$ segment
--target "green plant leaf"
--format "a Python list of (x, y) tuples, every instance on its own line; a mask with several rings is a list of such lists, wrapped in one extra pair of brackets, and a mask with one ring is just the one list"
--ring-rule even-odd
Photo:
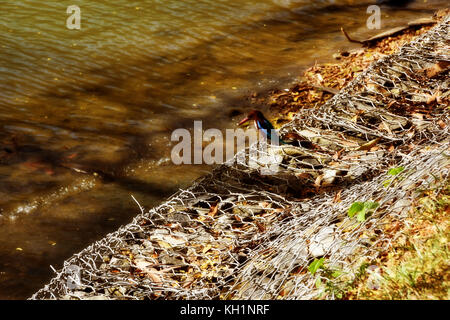
[(363, 222), (361, 221), (365, 221), (366, 217), (366, 214), (373, 210), (375, 210), (379, 205), (379, 203), (377, 202), (369, 201), (364, 203), (364, 208), (360, 214), (358, 214), (358, 221)]
[(383, 183), (383, 186), (386, 188), (389, 186), (392, 181), (392, 179), (387, 179), (389, 180), (385, 180)]
[(357, 219), (360, 223), (366, 220), (366, 214), (372, 210), (376, 209), (379, 205), (379, 202), (368, 201), (366, 202), (354, 202), (349, 209), (348, 214), (351, 219), (356, 213), (357, 215)]
[(388, 172), (389, 175), (393, 176), (397, 175), (403, 171), (404, 171), (405, 168), (401, 166), (396, 168), (391, 168)]
[(333, 271), (332, 276), (334, 278), (336, 278), (340, 276), (343, 272), (338, 270), (334, 270), (336, 271)]
[(362, 202), (354, 202), (350, 207), (348, 211), (348, 214), (351, 219), (356, 213), (357, 213), (363, 210), (364, 208), (364, 203)]
[(360, 211), (357, 216), (357, 221), (362, 222), (366, 220), (366, 215), (367, 211), (365, 209), (361, 211)]
[(324, 258), (319, 258), (321, 259), (316, 259), (308, 266), (308, 270), (310, 271), (313, 276), (319, 268), (323, 266), (324, 262)]
[(369, 202), (364, 202), (364, 209), (367, 210), (367, 211), (376, 209), (379, 205), (379, 203), (378, 202), (368, 201)]
[(315, 284), (316, 288), (320, 288), (322, 286), (322, 282), (320, 277), (318, 277), (315, 282)]

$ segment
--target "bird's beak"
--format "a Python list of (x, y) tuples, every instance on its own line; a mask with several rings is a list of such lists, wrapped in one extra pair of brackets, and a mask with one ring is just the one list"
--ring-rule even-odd
[(249, 122), (251, 120), (247, 117), (245, 118), (238, 123), (238, 126), (240, 126)]

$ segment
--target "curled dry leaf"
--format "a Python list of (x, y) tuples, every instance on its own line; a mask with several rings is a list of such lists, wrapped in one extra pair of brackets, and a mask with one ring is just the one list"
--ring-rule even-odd
[(333, 203), (337, 203), (341, 202), (341, 194), (342, 190), (339, 190), (335, 195), (333, 201)]
[(208, 214), (209, 216), (213, 217), (217, 214), (219, 206), (218, 202), (217, 204), (216, 202), (215, 204), (211, 206), (209, 211)]

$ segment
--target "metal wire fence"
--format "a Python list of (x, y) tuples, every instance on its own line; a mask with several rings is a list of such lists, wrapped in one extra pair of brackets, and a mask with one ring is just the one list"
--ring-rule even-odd
[[(319, 108), (300, 111), (293, 120), (281, 129), (281, 133), (294, 133), (302, 140), (309, 142), (305, 147), (252, 145), (235, 157), (247, 160), (219, 166), (209, 175), (196, 181), (190, 188), (178, 192), (161, 205), (137, 216), (131, 222), (68, 259), (49, 284), (34, 294), (30, 299), (293, 299), (336, 298), (335, 291), (328, 289), (339, 284), (345, 276), (352, 276), (362, 259), (373, 260), (390, 241), (381, 228), (386, 216), (400, 220), (410, 206), (417, 191), (435, 182), (437, 177), (446, 182), (449, 172), (449, 89), (448, 66), (450, 59), (449, 31), (450, 17), (446, 17), (437, 26), (404, 47), (397, 53), (376, 62), (333, 98)], [(356, 202), (367, 205), (363, 215), (349, 217), (349, 208)], [(323, 257), (324, 266), (316, 271), (311, 266)], [(249, 162), (249, 153), (257, 158)], [(368, 236), (375, 231), (377, 237)]]

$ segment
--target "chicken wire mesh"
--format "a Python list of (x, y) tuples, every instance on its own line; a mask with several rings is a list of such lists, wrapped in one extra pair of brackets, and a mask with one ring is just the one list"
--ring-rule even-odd
[[(381, 231), (385, 216), (400, 220), (410, 206), (417, 190), (431, 185), (438, 177), (446, 183), (449, 172), (449, 89), (448, 69), (449, 59), (449, 19), (448, 15), (437, 26), (404, 47), (396, 54), (385, 57), (373, 64), (337, 95), (319, 108), (300, 111), (293, 120), (280, 129), (281, 134), (295, 134), (300, 145), (267, 146), (263, 143), (255, 144), (237, 154), (233, 163), (219, 166), (209, 175), (198, 180), (188, 190), (181, 190), (161, 205), (137, 216), (128, 224), (66, 260), (49, 284), (34, 294), (31, 299), (292, 299), (336, 298), (332, 290), (321, 296), (325, 289), (317, 281), (337, 286), (342, 275), (353, 275), (361, 259), (374, 259), (392, 240)], [(358, 201), (374, 204), (361, 221), (348, 215), (349, 206)], [(307, 268), (319, 258), (324, 258), (327, 266), (313, 273)], [(395, 176), (386, 173), (392, 168), (402, 168)], [(376, 230), (377, 237), (368, 236)], [(329, 273), (338, 270), (340, 275)]]

